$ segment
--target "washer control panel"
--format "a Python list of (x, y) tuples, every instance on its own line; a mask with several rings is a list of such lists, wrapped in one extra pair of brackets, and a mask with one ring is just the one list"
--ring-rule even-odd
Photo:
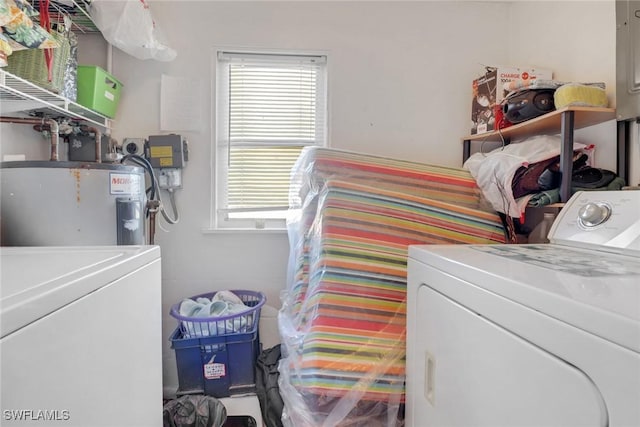
[(575, 193), (562, 209), (554, 222), (549, 234), (549, 238), (552, 243), (595, 249), (631, 255), (640, 256), (640, 191), (634, 190), (622, 190), (620, 191), (583, 191)]
[(601, 202), (590, 202), (580, 207), (578, 214), (578, 223), (584, 227), (594, 227), (603, 223), (609, 219), (611, 215), (611, 207), (609, 204)]

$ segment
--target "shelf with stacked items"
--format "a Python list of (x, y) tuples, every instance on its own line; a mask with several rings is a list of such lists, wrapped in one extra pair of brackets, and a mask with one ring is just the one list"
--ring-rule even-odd
[(2, 116), (18, 113), (34, 116), (43, 116), (51, 118), (65, 117), (73, 120), (92, 124), (105, 129), (111, 128), (111, 120), (102, 115), (64, 97), (36, 85), (26, 80), (0, 69), (0, 112)]
[(485, 133), (469, 135), (463, 138), (464, 141), (500, 141), (501, 138), (508, 139), (515, 139), (532, 135), (549, 133), (550, 132), (560, 132), (562, 121), (562, 117), (567, 113), (571, 112), (575, 113), (574, 129), (578, 129), (598, 124), (615, 119), (615, 109), (611, 108), (569, 106), (529, 120), (504, 128), (498, 130)]
[[(476, 134), (463, 137), (463, 162), (469, 158), (472, 142), (496, 141), (508, 144), (513, 140), (540, 134), (560, 133), (562, 139), (560, 169), (562, 173), (562, 180), (560, 186), (560, 194), (561, 202), (566, 202), (571, 194), (570, 184), (572, 168), (572, 153), (574, 130), (584, 128), (616, 119), (614, 108), (595, 107), (568, 106), (527, 121), (494, 131), (480, 134)], [(624, 154), (619, 152), (619, 156)]]

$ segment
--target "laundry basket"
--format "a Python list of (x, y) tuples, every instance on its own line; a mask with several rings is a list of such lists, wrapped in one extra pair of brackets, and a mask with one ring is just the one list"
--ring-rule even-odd
[[(261, 292), (238, 290), (231, 290), (246, 305), (246, 309), (226, 316), (208, 317), (189, 317), (179, 314), (182, 301), (171, 308), (170, 315), (179, 320), (179, 325), (170, 337), (171, 346), (175, 351), (179, 386), (177, 391), (177, 395), (190, 394), (204, 394), (216, 397), (224, 397), (255, 392), (255, 362), (260, 350), (258, 327), (261, 307), (266, 303), (266, 296)], [(214, 292), (190, 297), (194, 302), (201, 298), (211, 299), (218, 294)]]
[[(214, 317), (188, 317), (180, 314), (180, 307), (182, 301), (173, 305), (169, 314), (180, 322), (180, 329), (184, 338), (190, 338), (214, 336), (220, 336), (232, 334), (245, 333), (253, 330), (256, 326), (259, 320), (261, 307), (266, 303), (266, 296), (261, 292), (242, 290), (232, 290), (231, 292), (240, 298), (248, 309), (232, 314)], [(197, 295), (189, 298), (194, 301), (203, 298), (211, 299), (218, 293), (216, 292)]]

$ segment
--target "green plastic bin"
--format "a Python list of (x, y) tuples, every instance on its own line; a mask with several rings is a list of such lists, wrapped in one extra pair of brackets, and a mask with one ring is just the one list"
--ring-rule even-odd
[(77, 72), (77, 103), (110, 118), (115, 117), (121, 93), (122, 83), (113, 76), (98, 66), (83, 65), (79, 65)]

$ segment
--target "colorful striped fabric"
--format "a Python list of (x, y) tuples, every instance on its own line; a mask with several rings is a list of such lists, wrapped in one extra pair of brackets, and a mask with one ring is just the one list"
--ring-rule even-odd
[(490, 211), (491, 207), (481, 198), (481, 191), (468, 171), (464, 169), (430, 165), (324, 148), (311, 147), (303, 151), (293, 172), (291, 186), (291, 205), (299, 208), (301, 201), (317, 182), (333, 177), (354, 182), (370, 183), (377, 186), (383, 186), (388, 190), (431, 197), (441, 201)]
[[(290, 277), (279, 318), (285, 356), (280, 365), (281, 391), (292, 426), (352, 425), (359, 413), (366, 412), (369, 420), (393, 420), (404, 400), (404, 372), (406, 305), (406, 270), (408, 245), (418, 244), (505, 243), (504, 230), (499, 216), (484, 207), (480, 191), (467, 170), (427, 165), (329, 149), (315, 148), (303, 151), (292, 176), (290, 233), (291, 253), (289, 269)], [(395, 425), (390, 421), (385, 421), (380, 425)]]

